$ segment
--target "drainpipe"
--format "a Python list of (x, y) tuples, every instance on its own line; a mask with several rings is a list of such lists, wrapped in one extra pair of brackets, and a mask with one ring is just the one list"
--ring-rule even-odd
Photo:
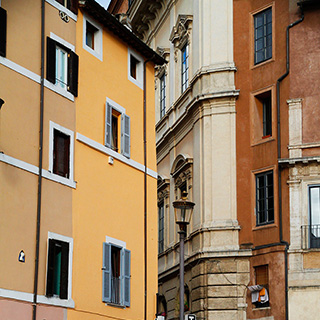
[(43, 149), (43, 123), (44, 101), (44, 57), (45, 35), (45, 0), (41, 0), (41, 68), (40, 91), (40, 110), (39, 149), (39, 162), (38, 183), (37, 206), (37, 211), (36, 234), (36, 244), (35, 261), (34, 282), (33, 305), (32, 319), (36, 320), (37, 304), (38, 284), (39, 262), (40, 235), (40, 227), (41, 209), (42, 175)]
[(148, 62), (152, 60), (153, 57), (144, 61), (143, 68), (143, 132), (144, 154), (144, 320), (147, 320), (147, 268), (148, 264), (147, 257), (147, 149), (146, 126), (146, 66)]
[[(301, 13), (301, 18), (287, 26), (286, 33), (286, 71), (277, 81), (277, 91), (276, 89), (277, 97), (277, 146), (278, 160), (282, 159), (281, 158), (281, 135), (280, 126), (280, 84), (284, 78), (286, 78), (289, 73), (290, 67), (289, 39), (289, 30), (296, 25), (300, 23), (304, 20), (304, 14), (301, 6), (300, 5)], [(289, 318), (288, 307), (288, 253), (289, 243), (283, 240), (283, 234), (282, 211), (282, 203), (281, 180), (281, 167), (278, 163), (278, 187), (279, 197), (278, 201), (279, 209), (279, 233), (280, 243), (285, 245), (285, 293), (286, 291), (285, 300), (285, 306), (286, 320), (290, 319)]]

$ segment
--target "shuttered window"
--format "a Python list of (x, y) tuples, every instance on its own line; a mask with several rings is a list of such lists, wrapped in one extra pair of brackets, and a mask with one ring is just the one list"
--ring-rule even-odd
[(131, 251), (110, 243), (103, 243), (103, 256), (102, 279), (102, 301), (107, 303), (129, 307), (130, 305), (130, 289), (131, 267)]
[(120, 141), (121, 147), (121, 153), (128, 158), (130, 158), (130, 117), (127, 115), (118, 111), (115, 107), (114, 109), (111, 104), (107, 102), (106, 105), (106, 109), (105, 132), (105, 146), (114, 150), (118, 152), (119, 148), (118, 144), (119, 140), (119, 126), (120, 128), (119, 122), (121, 118), (121, 143)]
[(68, 299), (68, 278), (69, 256), (69, 243), (61, 241), (54, 239), (49, 239), (48, 258), (47, 276), (47, 280), (46, 295), (50, 297), (55, 296), (59, 297), (61, 299)]
[(0, 7), (0, 56), (6, 57), (6, 47), (7, 29), (7, 15), (6, 10)]
[(76, 97), (78, 93), (78, 74), (79, 58), (73, 51), (54, 40), (48, 37), (47, 38), (47, 72), (46, 76), (47, 80), (54, 84), (66, 89)]

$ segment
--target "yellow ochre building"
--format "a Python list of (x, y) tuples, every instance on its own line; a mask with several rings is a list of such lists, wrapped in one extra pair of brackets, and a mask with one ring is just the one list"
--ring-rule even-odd
[(128, 26), (120, 22), (93, 0), (58, 0), (20, 1), (0, 0), (0, 258), (0, 320), (43, 320), (154, 319), (156, 311), (157, 271), (157, 216), (156, 193), (157, 183), (154, 124), (154, 66), (163, 64), (164, 60), (134, 35)]

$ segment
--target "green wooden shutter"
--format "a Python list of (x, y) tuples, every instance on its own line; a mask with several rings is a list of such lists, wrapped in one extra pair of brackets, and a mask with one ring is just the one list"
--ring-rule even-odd
[(103, 254), (102, 283), (102, 298), (103, 302), (107, 302), (105, 303), (111, 302), (111, 245), (108, 243), (103, 243)]
[(48, 244), (48, 253), (47, 272), (47, 279), (46, 292), (46, 296), (53, 296), (53, 276), (54, 262), (55, 244), (55, 240), (53, 239), (49, 239)]
[(122, 282), (123, 290), (123, 305), (129, 307), (130, 305), (130, 290), (131, 266), (131, 254), (130, 250), (124, 249), (123, 250), (123, 261), (122, 259), (123, 265), (123, 275), (122, 279), (123, 283)]
[(62, 248), (61, 267), (60, 289), (60, 298), (63, 299), (68, 299), (68, 282), (69, 262), (69, 243), (65, 242), (60, 242)]
[(78, 55), (73, 52), (74, 51), (69, 51), (68, 56), (68, 91), (77, 97), (78, 95), (78, 75), (79, 63), (79, 59)]
[(6, 57), (6, 46), (7, 28), (7, 14), (6, 10), (0, 7), (0, 56)]
[(129, 158), (130, 158), (130, 117), (124, 114), (122, 114), (121, 119), (121, 153), (125, 156)]
[(54, 85), (56, 82), (56, 41), (48, 37), (47, 38), (47, 71), (46, 76), (47, 80), (53, 83)]
[(105, 133), (105, 146), (111, 148), (111, 137), (112, 131), (111, 133), (112, 127), (111, 128), (112, 122), (112, 108), (107, 102), (106, 105), (106, 116)]

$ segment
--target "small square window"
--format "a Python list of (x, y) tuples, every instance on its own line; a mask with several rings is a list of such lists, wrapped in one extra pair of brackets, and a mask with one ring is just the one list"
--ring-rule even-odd
[(135, 52), (128, 48), (128, 79), (142, 89), (143, 89), (143, 58)]
[(274, 193), (273, 174), (273, 170), (257, 174), (256, 175), (256, 223), (259, 227), (259, 225), (269, 224), (274, 222)]
[(92, 25), (92, 24), (87, 21), (86, 22), (86, 45), (92, 49), (93, 50), (95, 50), (95, 38), (98, 31), (98, 29)]
[(272, 58), (272, 7), (265, 10), (254, 15), (254, 63), (257, 64)]
[(89, 17), (84, 16), (83, 19), (83, 48), (90, 53), (100, 60), (102, 61), (102, 27), (97, 23), (93, 20), (88, 18)]

